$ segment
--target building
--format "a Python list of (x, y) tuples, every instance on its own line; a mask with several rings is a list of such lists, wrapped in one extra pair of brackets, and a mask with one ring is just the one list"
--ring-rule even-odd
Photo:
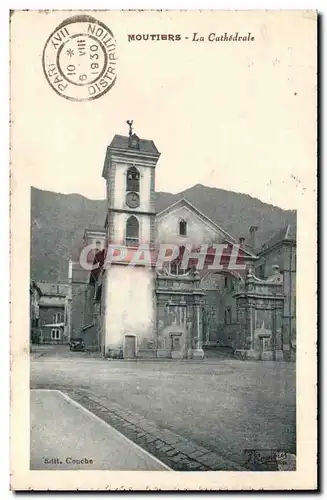
[[(85, 230), (83, 242), (70, 264), (69, 281), (69, 323), (72, 337), (82, 336), (88, 349), (100, 350), (104, 356), (117, 356), (120, 352), (127, 358), (137, 357), (202, 359), (204, 355), (203, 347), (222, 345), (230, 346), (241, 359), (282, 359), (285, 345), (282, 329), (286, 324), (285, 313), (287, 306), (285, 278), (271, 268), (271, 277), (268, 270), (271, 263), (265, 248), (258, 255), (242, 236), (236, 240), (184, 198), (157, 214), (155, 208), (155, 169), (160, 155), (153, 141), (140, 139), (130, 128), (129, 136), (115, 136), (107, 149), (102, 175), (106, 182), (107, 202), (107, 215), (103, 227), (91, 227)], [(218, 269), (211, 269), (215, 247), (223, 244), (227, 252), (222, 254), (230, 262), (234, 247), (238, 249), (243, 264), (232, 268), (224, 264)], [(160, 268), (153, 264), (153, 254), (157, 257), (163, 247), (172, 243), (178, 247), (178, 255)], [(188, 268), (183, 268), (183, 257), (190, 248), (198, 254), (192, 257)], [(267, 272), (256, 277), (256, 272), (265, 261)], [(250, 244), (255, 238), (255, 228), (250, 228)], [(196, 270), (196, 263), (203, 258), (204, 265)], [(135, 259), (141, 257), (147, 260), (146, 265)], [(81, 264), (81, 254), (90, 269)], [(201, 250), (205, 244), (207, 251)]]
[(38, 343), (57, 344), (64, 344), (69, 343), (70, 339), (68, 328), (68, 319), (69, 315), (68, 308), (68, 285), (62, 284), (55, 284), (40, 282), (38, 286), (41, 292), (41, 296), (39, 300), (39, 311), (38, 334)]
[(272, 267), (279, 270), (283, 284), (284, 303), (282, 321), (282, 330), (283, 336), (282, 341), (285, 357), (294, 356), (296, 351), (296, 226), (289, 224), (273, 235), (262, 247), (257, 253), (258, 257), (256, 264), (256, 275), (263, 279), (270, 279)]
[(30, 286), (30, 341), (33, 343), (38, 343), (39, 339), (39, 334), (38, 336), (39, 328), (39, 303), (42, 293), (39, 287), (35, 281), (31, 281)]

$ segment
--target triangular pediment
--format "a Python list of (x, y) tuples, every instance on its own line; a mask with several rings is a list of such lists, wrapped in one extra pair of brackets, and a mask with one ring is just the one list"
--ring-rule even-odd
[[(193, 217), (195, 217), (205, 225), (209, 227), (213, 231), (223, 240), (227, 243), (238, 244), (238, 241), (231, 235), (220, 226), (213, 221), (203, 213), (188, 200), (183, 197), (157, 214), (156, 218), (158, 222), (167, 217), (167, 218), (176, 212), (181, 211), (181, 209), (185, 210), (191, 213)], [(256, 257), (246, 249), (244, 249), (245, 254), (252, 257)]]

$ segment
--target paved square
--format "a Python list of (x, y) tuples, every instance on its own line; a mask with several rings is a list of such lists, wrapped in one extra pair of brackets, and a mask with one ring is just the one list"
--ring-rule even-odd
[(71, 390), (81, 388), (89, 394), (124, 408), (127, 412), (136, 413), (143, 416), (158, 427), (167, 429), (207, 449), (241, 465), (246, 463), (248, 456), (243, 450), (249, 449), (280, 450), (296, 455), (296, 431), (295, 364), (277, 362), (245, 362), (229, 359), (206, 360), (202, 362), (182, 361), (107, 361), (76, 353), (54, 352), (32, 359), (31, 368), (31, 387), (47, 387)]
[(30, 465), (31, 470), (78, 470), (82, 469), (89, 470), (167, 470), (166, 467), (123, 436), (110, 426), (58, 391), (31, 390), (31, 437), (30, 444), (31, 448)]

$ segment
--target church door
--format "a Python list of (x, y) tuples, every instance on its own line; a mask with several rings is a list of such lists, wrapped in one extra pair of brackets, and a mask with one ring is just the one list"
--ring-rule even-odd
[(183, 357), (182, 346), (182, 339), (183, 333), (181, 332), (171, 333), (171, 357), (174, 358), (178, 358), (178, 359)]
[(134, 335), (125, 335), (124, 350), (124, 359), (132, 359), (136, 357), (136, 336)]

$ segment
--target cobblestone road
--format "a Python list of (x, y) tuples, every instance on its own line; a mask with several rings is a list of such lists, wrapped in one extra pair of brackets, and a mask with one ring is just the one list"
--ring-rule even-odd
[[(295, 364), (264, 362), (242, 362), (234, 360), (210, 360), (199, 362), (108, 361), (83, 353), (70, 353), (66, 348), (32, 354), (31, 375), (31, 388), (49, 388), (61, 390), (114, 427), (175, 470), (273, 470), (294, 468), (295, 442)], [(259, 450), (270, 458), (259, 464), (250, 460), (252, 449)]]

